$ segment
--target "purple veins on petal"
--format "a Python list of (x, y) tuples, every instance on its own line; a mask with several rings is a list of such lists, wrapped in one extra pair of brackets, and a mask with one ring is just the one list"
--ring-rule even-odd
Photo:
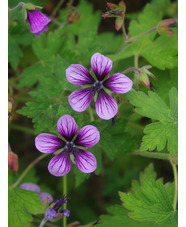
[(92, 56), (91, 61), (91, 65), (92, 69), (96, 76), (98, 80), (102, 80), (108, 75), (112, 68), (112, 61), (110, 59), (99, 53), (96, 53)]
[(58, 137), (51, 134), (45, 133), (41, 133), (43, 134), (39, 134), (35, 139), (35, 145), (38, 150), (43, 153), (52, 153), (64, 147), (65, 146), (65, 142)]
[(95, 93), (95, 89), (94, 91), (93, 87), (87, 87), (89, 88), (85, 88), (77, 90), (71, 93), (69, 97), (68, 98), (69, 103), (74, 110), (78, 112), (82, 112), (87, 109), (91, 102), (93, 97), (94, 97)]
[(79, 85), (92, 84), (95, 82), (94, 78), (93, 78), (88, 70), (83, 66), (79, 64), (71, 64), (66, 70), (66, 77), (69, 82), (75, 85)]
[(48, 30), (47, 24), (46, 26), (44, 26), (42, 30), (35, 34), (38, 36), (41, 36), (39, 35), (43, 32), (49, 31)]
[(73, 138), (76, 134), (78, 130), (78, 127), (74, 119), (74, 118), (69, 115), (65, 114), (67, 115), (64, 115), (60, 118), (59, 119), (57, 123), (57, 127), (59, 134), (69, 141), (73, 139)]
[(120, 73), (116, 73), (114, 74), (103, 82), (103, 85), (107, 88), (111, 90), (112, 92), (119, 93), (125, 93), (131, 90), (133, 84), (132, 80), (131, 80), (126, 76)]
[(58, 177), (60, 176), (64, 176), (64, 175), (68, 174), (71, 168), (71, 166), (70, 153), (66, 150), (63, 151), (55, 156), (51, 159), (48, 165), (48, 169), (51, 174)]
[(100, 137), (100, 133), (97, 128), (91, 125), (86, 125), (88, 126), (85, 126), (79, 131), (77, 136), (74, 142), (77, 146), (81, 146), (86, 147), (86, 148), (91, 147), (95, 145), (99, 142)]
[(95, 156), (91, 153), (85, 150), (79, 149), (77, 147), (73, 153), (74, 155), (74, 160), (76, 164), (80, 171), (84, 172), (85, 173), (90, 173), (94, 171), (97, 167), (97, 162)]
[(96, 112), (100, 118), (107, 120), (108, 120), (112, 118), (117, 114), (118, 108), (116, 101), (108, 94), (102, 89), (98, 94), (98, 95), (95, 106), (96, 108)]
[(31, 27), (31, 32), (36, 34), (38, 36), (43, 32), (48, 30), (47, 25), (51, 20), (39, 11), (35, 9), (36, 10), (27, 10), (27, 19)]
[(48, 199), (49, 205), (53, 200), (53, 199), (52, 195), (46, 192), (42, 192), (37, 194), (41, 197), (41, 200), (40, 200), (43, 204), (48, 197)]
[(39, 193), (40, 193), (40, 187), (37, 185), (36, 184), (27, 182), (28, 183), (24, 183), (19, 186), (20, 189), (23, 189), (36, 192)]

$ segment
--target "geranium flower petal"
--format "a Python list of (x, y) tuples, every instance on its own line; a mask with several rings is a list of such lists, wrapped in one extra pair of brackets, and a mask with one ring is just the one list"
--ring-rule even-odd
[(116, 73), (114, 74), (103, 82), (103, 85), (107, 88), (116, 93), (125, 93), (131, 90), (133, 84), (132, 80), (131, 80), (126, 76), (120, 73)]
[(80, 149), (76, 148), (75, 147), (75, 151), (73, 152), (74, 156), (74, 159), (77, 166), (80, 170), (81, 171), (85, 173), (90, 173), (94, 171), (97, 167), (97, 161), (94, 155), (91, 153), (85, 150)]
[(51, 134), (45, 133), (41, 133), (43, 134), (39, 134), (35, 139), (35, 145), (38, 150), (43, 153), (52, 153), (64, 147), (65, 146), (65, 142), (58, 137)]
[(63, 151), (51, 159), (48, 165), (48, 169), (51, 174), (58, 177), (60, 176), (64, 176), (64, 175), (68, 174), (71, 168), (71, 164), (70, 155), (68, 151), (66, 150)]
[(99, 142), (100, 137), (100, 133), (96, 127), (91, 125), (86, 125), (88, 126), (85, 126), (79, 131), (77, 136), (74, 142), (77, 146), (90, 147), (94, 146), (95, 145)]
[(65, 114), (67, 115), (64, 115), (59, 119), (57, 123), (57, 127), (59, 134), (63, 136), (63, 137), (69, 141), (71, 141), (74, 137), (76, 134), (78, 130), (78, 127), (74, 119), (74, 118), (69, 115)]
[(108, 94), (107, 94), (103, 89), (99, 91), (95, 106), (96, 108), (96, 112), (100, 118), (107, 120), (111, 119), (112, 118), (117, 114), (118, 108), (116, 101)]
[(111, 60), (103, 55), (99, 53), (96, 53), (92, 56), (91, 61), (91, 65), (92, 69), (96, 76), (99, 81), (100, 79), (100, 81), (104, 79), (106, 75), (108, 75), (112, 68), (112, 60)]
[(92, 84), (95, 82), (94, 78), (93, 78), (88, 70), (83, 66), (79, 64), (71, 64), (66, 70), (66, 77), (69, 82), (75, 85), (79, 85)]
[(40, 36), (41, 33), (44, 32), (48, 31), (48, 27), (49, 26), (45, 25), (42, 30), (36, 33), (37, 36)]
[(85, 88), (77, 90), (71, 93), (71, 94), (68, 98), (69, 103), (74, 110), (78, 112), (82, 112), (87, 109), (91, 102), (93, 97), (94, 97), (95, 93), (94, 89), (92, 88), (94, 87), (88, 87), (90, 88)]
[(39, 193), (40, 191), (40, 187), (37, 185), (33, 183), (27, 182), (22, 184), (18, 187), (21, 189), (23, 189), (36, 192)]
[(27, 10), (27, 19), (31, 27), (31, 30), (29, 30), (33, 33), (35, 33), (38, 35), (40, 34), (38, 33), (46, 30), (46, 27), (45, 27), (51, 20), (51, 19), (47, 17), (39, 11), (35, 9), (36, 10)]
[(41, 200), (40, 200), (43, 204), (48, 197), (48, 199), (49, 205), (53, 200), (53, 199), (52, 195), (46, 192), (42, 192), (37, 194), (41, 197)]

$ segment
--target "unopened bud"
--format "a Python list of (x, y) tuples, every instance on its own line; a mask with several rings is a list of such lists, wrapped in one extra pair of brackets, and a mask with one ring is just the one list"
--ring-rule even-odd
[(139, 79), (148, 89), (150, 86), (150, 82), (148, 77), (145, 72), (143, 72), (139, 74)]
[(126, 6), (124, 2), (122, 1), (120, 1), (118, 5), (108, 2), (107, 3), (108, 11), (102, 14), (102, 17), (106, 18), (109, 17), (116, 17), (115, 26), (116, 30), (119, 30), (121, 28), (122, 24), (124, 21), (124, 17), (126, 9)]
[(12, 151), (10, 146), (8, 143), (8, 167), (11, 168), (16, 172), (17, 172), (19, 167), (18, 160), (18, 156), (13, 152)]
[(174, 32), (170, 30), (170, 25), (174, 24), (175, 22), (175, 20), (173, 19), (166, 19), (164, 20), (159, 22), (158, 27), (157, 25), (157, 30), (160, 35), (168, 36), (172, 36), (176, 34)]

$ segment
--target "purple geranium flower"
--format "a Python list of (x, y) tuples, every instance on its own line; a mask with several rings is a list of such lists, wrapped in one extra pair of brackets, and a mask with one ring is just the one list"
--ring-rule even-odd
[[(97, 144), (100, 138), (100, 134), (97, 128), (91, 125), (85, 126), (77, 133), (78, 127), (73, 117), (69, 115), (64, 115), (57, 121), (57, 128), (59, 133), (59, 137), (51, 134), (45, 133), (40, 134), (36, 137), (35, 141), (35, 145), (38, 150), (43, 153), (53, 153), (60, 149), (64, 148), (64, 150), (59, 153), (49, 161), (48, 169), (51, 174), (55, 176), (62, 176), (67, 175), (71, 168), (71, 162), (70, 157), (71, 153), (74, 157), (74, 160), (77, 166), (82, 172), (87, 173), (93, 172), (97, 167), (97, 162), (95, 156), (91, 153), (85, 150), (78, 148), (79, 146), (88, 148), (93, 146)], [(75, 137), (76, 134), (78, 135)]]
[(41, 201), (43, 204), (47, 198), (49, 203), (50, 203), (54, 200), (53, 199), (52, 195), (46, 192), (40, 192), (40, 187), (37, 185), (33, 183), (28, 182), (21, 184), (19, 187), (19, 188), (31, 191), (35, 191), (41, 198), (40, 202)]
[(87, 109), (97, 91), (98, 94), (95, 106), (98, 116), (103, 119), (108, 120), (112, 118), (117, 114), (118, 108), (117, 104), (113, 98), (103, 89), (106, 88), (110, 90), (115, 93), (125, 93), (131, 90), (133, 83), (129, 78), (124, 75), (120, 73), (116, 73), (106, 79), (107, 75), (108, 75), (112, 68), (112, 62), (110, 59), (99, 53), (95, 53), (91, 59), (91, 66), (94, 73), (97, 79), (95, 80), (87, 69), (83, 66), (79, 64), (72, 64), (67, 68), (66, 73), (66, 77), (69, 82), (75, 85), (90, 85), (92, 86), (78, 90), (74, 91), (69, 97), (69, 102), (71, 106), (74, 110), (78, 112), (82, 112)]
[(47, 31), (48, 29), (47, 25), (51, 20), (39, 11), (35, 9), (33, 10), (28, 10), (27, 8), (27, 19), (31, 27), (31, 33), (35, 33), (38, 36), (43, 32)]

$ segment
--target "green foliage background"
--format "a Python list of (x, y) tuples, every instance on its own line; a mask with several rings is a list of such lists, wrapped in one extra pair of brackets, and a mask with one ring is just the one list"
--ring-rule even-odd
[[(94, 147), (89, 149), (97, 158), (98, 166), (94, 174), (83, 174), (74, 164), (68, 176), (68, 194), (70, 198), (68, 205), (71, 215), (68, 219), (68, 223), (79, 221), (81, 225), (91, 226), (100, 218), (100, 226), (110, 227), (115, 226), (144, 226), (166, 226), (173, 227), (177, 226), (177, 211), (174, 211), (172, 204), (174, 193), (174, 188), (172, 168), (169, 162), (132, 155), (132, 151), (150, 151), (169, 154), (172, 159), (177, 155), (178, 148), (177, 139), (178, 118), (177, 101), (178, 72), (177, 68), (177, 28), (172, 28), (176, 35), (171, 37), (159, 36), (155, 31), (140, 38), (135, 42), (124, 45), (121, 31), (117, 32), (114, 29), (114, 18), (102, 20), (101, 15), (106, 9), (106, 2), (101, 3), (83, 0), (74, 3), (82, 17), (76, 22), (67, 25), (67, 17), (68, 13), (66, 2), (53, 19), (49, 26), (49, 31), (37, 37), (30, 33), (28, 24), (22, 19), (21, 8), (9, 14), (9, 97), (14, 99), (12, 118), (9, 122), (9, 141), (13, 151), (19, 156), (19, 169), (17, 173), (9, 169), (9, 186), (13, 184), (31, 161), (40, 155), (34, 145), (34, 139), (39, 133), (46, 132), (58, 135), (56, 125), (58, 118), (65, 114), (72, 115), (80, 128), (88, 123), (94, 125), (99, 129), (101, 136), (100, 142)], [(95, 114), (94, 103), (91, 104), (95, 120), (90, 122), (90, 118), (88, 110), (81, 113), (74, 112), (68, 103), (68, 95), (79, 87), (69, 83), (65, 76), (65, 70), (71, 63), (79, 63), (90, 69), (90, 58), (97, 51), (113, 60), (113, 68), (111, 73), (121, 72), (126, 69), (134, 66), (134, 56), (139, 56), (138, 67), (146, 65), (152, 65), (151, 72), (156, 76), (157, 80), (149, 79), (152, 85), (150, 90), (141, 85), (141, 92), (135, 84), (128, 94), (114, 96), (118, 103), (120, 116), (116, 116), (114, 121), (104, 121)], [(131, 37), (138, 35), (154, 27), (163, 19), (168, 17), (177, 18), (177, 3), (169, 0), (152, 0), (132, 8), (130, 1), (126, 1), (127, 8), (126, 21), (127, 29)], [(38, 226), (43, 217), (42, 205), (36, 193), (15, 188), (10, 190), (9, 199), (9, 227), (24, 226)], [(48, 163), (53, 155), (49, 155), (30, 170), (21, 183), (30, 182), (38, 184), (42, 190), (52, 194), (55, 199), (61, 198), (63, 184), (62, 179), (50, 175), (47, 168)], [(57, 2), (34, 0), (35, 5), (45, 6), (44, 11), (46, 15), (51, 16), (52, 12), (51, 4), (54, 8)], [(16, 0), (9, 0), (9, 7), (13, 7), (20, 2)], [(134, 79), (134, 72), (129, 72), (127, 76)], [(61, 226), (62, 220), (52, 224), (56, 226)], [(31, 212), (33, 216), (27, 210)]]

